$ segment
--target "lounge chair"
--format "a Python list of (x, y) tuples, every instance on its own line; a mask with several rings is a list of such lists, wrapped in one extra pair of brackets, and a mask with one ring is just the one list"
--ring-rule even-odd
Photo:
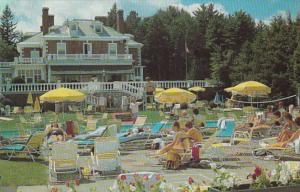
[(93, 108), (93, 105), (88, 105), (86, 111), (87, 114), (90, 114), (95, 112)]
[(15, 107), (17, 106), (13, 107), (13, 111), (10, 113), (14, 114), (18, 114), (22, 112), (21, 108), (19, 107)]
[(25, 106), (24, 108), (24, 112), (25, 114), (29, 114), (33, 113), (33, 107), (31, 106)]
[(136, 119), (135, 124), (134, 122), (133, 128), (142, 128), (144, 125), (147, 119), (147, 116), (138, 116)]
[(86, 121), (85, 117), (84, 116), (81, 112), (77, 112), (76, 115), (76, 119), (79, 121)]
[(86, 129), (85, 131), (87, 132), (96, 130), (97, 126), (97, 119), (88, 119)]
[(93, 173), (98, 172), (99, 172), (103, 175), (111, 173), (117, 171), (115, 172), (120, 172), (121, 170), (121, 166), (119, 148), (119, 142), (118, 137), (100, 137), (95, 140), (94, 153), (91, 153), (92, 165)]
[(150, 131), (150, 132), (145, 133), (148, 134), (148, 137), (145, 143), (145, 147), (147, 145), (151, 137), (151, 136), (162, 137), (163, 137), (162, 133), (159, 131), (169, 122), (167, 121), (160, 121), (162, 122), (158, 122), (154, 124)]
[(35, 155), (39, 155), (40, 153), (39, 149), (43, 142), (45, 136), (43, 132), (36, 132), (35, 134), (31, 135), (30, 136), (25, 143), (26, 144), (15, 144), (7, 145), (0, 147), (0, 154), (7, 154), (9, 160), (13, 157), (19, 154), (24, 154), (29, 156), (32, 160), (33, 161), (35, 161), (34, 157)]
[(59, 143), (54, 143), (51, 148), (51, 155), (49, 158), (49, 178), (50, 182), (56, 181), (52, 178), (54, 177), (53, 176), (57, 178), (56, 180), (57, 182), (59, 179), (59, 174), (78, 174), (80, 179), (81, 175), (80, 170), (80, 168), (78, 164), (78, 159), (79, 157), (77, 153), (77, 146), (78, 145), (73, 142), (57, 142)]

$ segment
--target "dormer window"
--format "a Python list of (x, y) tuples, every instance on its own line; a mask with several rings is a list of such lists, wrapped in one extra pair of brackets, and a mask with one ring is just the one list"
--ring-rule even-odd
[(71, 24), (71, 27), (70, 27), (72, 31), (77, 31), (78, 29), (78, 25), (74, 23), (75, 24)]
[(97, 33), (101, 33), (102, 31), (102, 25), (99, 23), (94, 23), (92, 27), (93, 27), (94, 31)]

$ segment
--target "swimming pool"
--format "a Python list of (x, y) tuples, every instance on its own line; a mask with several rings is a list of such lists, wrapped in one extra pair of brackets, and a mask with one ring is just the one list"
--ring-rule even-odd
[[(123, 133), (128, 131), (128, 130), (133, 128), (133, 124), (123, 124), (121, 127), (120, 132)], [(172, 123), (168, 123), (164, 125), (163, 126), (162, 128), (168, 129), (172, 128)], [(145, 127), (151, 127), (151, 129), (153, 128), (155, 124), (145, 124), (144, 128)]]

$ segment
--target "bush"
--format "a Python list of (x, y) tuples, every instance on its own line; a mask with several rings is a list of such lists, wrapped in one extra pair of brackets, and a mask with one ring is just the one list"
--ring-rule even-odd
[(41, 83), (39, 84), (46, 83), (46, 81), (41, 79), (42, 80), (39, 80), (35, 83)]
[(10, 106), (14, 106), (14, 102), (12, 100), (8, 98), (4, 98), (1, 103), (2, 103), (3, 106), (10, 105)]
[(25, 80), (21, 77), (18, 76), (18, 77), (13, 78), (11, 82), (11, 83), (16, 84), (25, 84)]

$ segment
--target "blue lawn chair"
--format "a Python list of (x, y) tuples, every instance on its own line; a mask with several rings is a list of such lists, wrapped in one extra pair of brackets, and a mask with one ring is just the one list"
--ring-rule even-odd
[(227, 138), (225, 137), (229, 138), (227, 137), (232, 137), (233, 134), (235, 129), (235, 122), (234, 120), (230, 120), (228, 119), (223, 121), (225, 121), (225, 128), (223, 129), (219, 128), (216, 135), (218, 137)]

